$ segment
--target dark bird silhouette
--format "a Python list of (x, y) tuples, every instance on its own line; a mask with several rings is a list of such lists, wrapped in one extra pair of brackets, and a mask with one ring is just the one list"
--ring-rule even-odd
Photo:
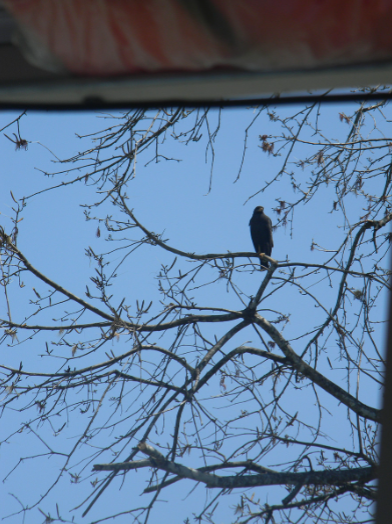
[[(261, 206), (257, 206), (249, 223), (251, 235), (255, 250), (259, 254), (264, 254), (268, 256), (271, 256), (273, 246), (272, 227), (272, 223), (270, 218), (264, 214), (264, 208)], [(268, 261), (260, 261), (261, 265), (268, 268), (269, 266)]]

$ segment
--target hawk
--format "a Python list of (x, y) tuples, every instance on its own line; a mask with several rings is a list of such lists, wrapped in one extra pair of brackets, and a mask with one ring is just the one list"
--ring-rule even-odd
[[(249, 223), (251, 235), (255, 250), (259, 254), (264, 254), (268, 256), (271, 256), (273, 246), (272, 227), (272, 223), (270, 218), (264, 214), (264, 207), (260, 206), (257, 206)], [(269, 268), (268, 262), (260, 262), (262, 266)]]

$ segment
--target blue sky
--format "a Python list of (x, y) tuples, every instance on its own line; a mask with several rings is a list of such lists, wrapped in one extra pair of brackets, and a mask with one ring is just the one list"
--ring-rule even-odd
[[(284, 178), (253, 199), (248, 199), (275, 175), (281, 160), (260, 150), (259, 134), (275, 134), (276, 127), (265, 114), (258, 122), (249, 137), (247, 154), (240, 178), (236, 181), (243, 149), (244, 129), (252, 119), (251, 111), (243, 109), (224, 110), (221, 129), (215, 144), (215, 159), (211, 192), (209, 186), (211, 152), (206, 153), (204, 139), (186, 146), (171, 143), (169, 135), (162, 153), (175, 160), (148, 163), (152, 156), (149, 152), (138, 160), (135, 179), (128, 185), (129, 206), (143, 225), (157, 233), (163, 232), (170, 245), (179, 249), (200, 254), (214, 252), (253, 251), (248, 224), (255, 206), (262, 205), (275, 224), (278, 216), (272, 211), (279, 200), (292, 201), (294, 192)], [(72, 292), (84, 298), (86, 286), (94, 272), (94, 266), (84, 254), (90, 245), (97, 254), (112, 249), (114, 243), (106, 242), (105, 224), (100, 221), (101, 237), (96, 236), (98, 224), (97, 220), (85, 220), (81, 203), (94, 201), (93, 187), (79, 183), (42, 193), (28, 200), (20, 224), (18, 247), (35, 267)], [(9, 231), (13, 205), (10, 190), (17, 200), (51, 186), (58, 179), (44, 176), (62, 169), (51, 152), (61, 159), (68, 158), (89, 147), (89, 141), (76, 136), (98, 131), (109, 124), (101, 116), (91, 113), (29, 113), (20, 120), (21, 136), (29, 141), (28, 151), (15, 151), (14, 147), (4, 136), (0, 136), (2, 158), (0, 208), (0, 224)], [(289, 226), (278, 228), (274, 234), (273, 257), (279, 260), (322, 262), (323, 255), (310, 249), (313, 240), (328, 249), (334, 248), (337, 236), (343, 234), (337, 214), (331, 214), (334, 191), (332, 186), (319, 192), (310, 203), (296, 211), (292, 234)], [(153, 246), (143, 246), (136, 255), (125, 262), (118, 271), (118, 282), (113, 284), (113, 292), (119, 303), (124, 295), (129, 302), (157, 300), (155, 278), (162, 263), (170, 264), (174, 257)], [(32, 504), (58, 466), (58, 458), (39, 460), (38, 471), (31, 460), (26, 460), (0, 487), (4, 517), (19, 510), (21, 505), (8, 493), (24, 494), (26, 504)], [(44, 353), (44, 337), (38, 336), (12, 349), (2, 346), (2, 362), (16, 368), (22, 359), (26, 370), (51, 370), (55, 364), (35, 355)], [(318, 313), (310, 303), (304, 311), (298, 308), (297, 291), (289, 291), (284, 302), (272, 297), (266, 309), (281, 309), (291, 316), (284, 333), (293, 338), (305, 330), (310, 321), (317, 324)], [(63, 479), (56, 490), (39, 507), (55, 516), (55, 500), (61, 499), (60, 514), (71, 520), (65, 509), (79, 504), (81, 492), (87, 493), (89, 486), (70, 484), (69, 479)], [(39, 440), (17, 435), (10, 443), (0, 449), (1, 472), (9, 472), (22, 456), (27, 457), (41, 451)], [(224, 281), (196, 291), (197, 296), (211, 304), (227, 308), (240, 308), (239, 301), (233, 293), (227, 293)], [(323, 109), (323, 130), (325, 135), (343, 138), (347, 130), (346, 124), (339, 121), (339, 112), (350, 114), (353, 106), (329, 105)], [(119, 492), (119, 481), (110, 488), (110, 500), (120, 512), (128, 507), (129, 490), (140, 486), (144, 473), (139, 471), (138, 477), (129, 475), (128, 484)], [(19, 290), (10, 298), (16, 321), (27, 308), (21, 301), (30, 295), (32, 286), (43, 294), (48, 287), (26, 275), (24, 291)], [(332, 437), (339, 438), (346, 415), (344, 408), (328, 420)], [(107, 499), (99, 502), (84, 521), (77, 510), (75, 522), (92, 522), (102, 517), (108, 503)], [(180, 508), (187, 508), (186, 489), (175, 486), (161, 496), (167, 500), (181, 493)], [(259, 274), (243, 277), (242, 284), (249, 295), (255, 294), (259, 283)], [(171, 522), (170, 502), (159, 504), (160, 522)], [(357, 217), (362, 203), (353, 196), (347, 204), (349, 216)], [(11, 432), (9, 424), (17, 429), (20, 418), (17, 413), (8, 413), (6, 433)], [(16, 117), (17, 113), (5, 112), (0, 115), (0, 129)], [(379, 392), (373, 389), (365, 399), (370, 405), (379, 405)], [(91, 217), (113, 213), (113, 206), (107, 204), (101, 211), (91, 210)], [(335, 294), (326, 286), (323, 297), (331, 308)], [(77, 432), (70, 426), (64, 445), (71, 444)], [(113, 342), (113, 351), (119, 354), (127, 344)], [(306, 391), (297, 395), (295, 402), (309, 402)], [(22, 515), (5, 520), (11, 524), (22, 522)], [(112, 268), (121, 260), (121, 253), (112, 256)], [(233, 511), (222, 509), (222, 519), (229, 519)], [(1, 318), (6, 315), (3, 300), (0, 304)], [(288, 107), (277, 111), (288, 114), (295, 109)], [(4, 131), (10, 136), (17, 129), (13, 126)], [(132, 229), (128, 237), (140, 238), (139, 234)], [(381, 340), (385, 332), (382, 327), (376, 335)], [(94, 361), (100, 361), (103, 355), (93, 355)], [(296, 342), (294, 348), (300, 352), (301, 342)], [(199, 487), (199, 497), (203, 498), (205, 491)], [(119, 517), (118, 522), (128, 522), (127, 517)], [(41, 515), (37, 513), (33, 521), (38, 523)], [(64, 175), (61, 180), (67, 181), (71, 175)], [(37, 476), (43, 479), (42, 485), (36, 481)], [(296, 409), (289, 402), (286, 409)], [(309, 419), (313, 409), (309, 404)], [(137, 502), (140, 490), (134, 495)], [(298, 161), (302, 151), (298, 147)], [(333, 364), (340, 365), (336, 357)], [(275, 492), (271, 489), (271, 502)], [(247, 340), (237, 339), (240, 344)]]

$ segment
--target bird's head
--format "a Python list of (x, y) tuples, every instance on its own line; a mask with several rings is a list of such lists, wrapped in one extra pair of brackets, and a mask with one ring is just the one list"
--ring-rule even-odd
[(264, 207), (262, 206), (257, 206), (254, 211), (255, 215), (257, 213), (263, 213), (264, 211)]

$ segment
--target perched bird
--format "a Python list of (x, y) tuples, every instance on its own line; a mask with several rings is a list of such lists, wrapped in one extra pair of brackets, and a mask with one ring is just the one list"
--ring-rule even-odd
[[(273, 246), (272, 227), (272, 223), (270, 218), (264, 214), (264, 207), (260, 206), (257, 206), (249, 223), (251, 235), (255, 250), (259, 254), (264, 254), (268, 256), (271, 256)], [(268, 268), (269, 266), (268, 262), (261, 262), (261, 265)]]

